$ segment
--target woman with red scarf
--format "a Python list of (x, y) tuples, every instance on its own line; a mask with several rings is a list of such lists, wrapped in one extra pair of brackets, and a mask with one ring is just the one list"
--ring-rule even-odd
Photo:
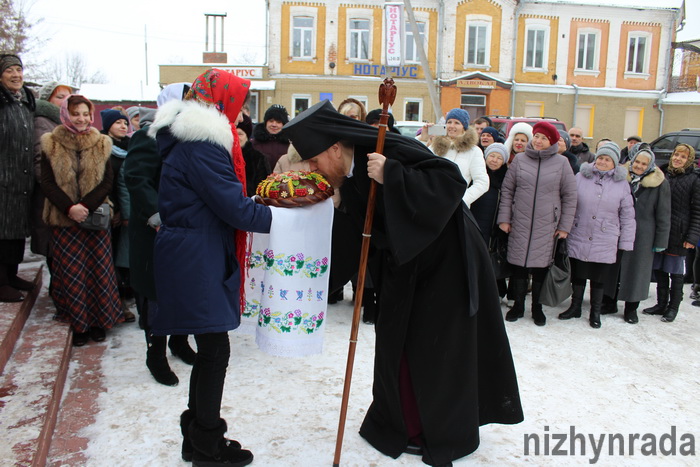
[(241, 110), (247, 98), (250, 82), (221, 70), (212, 69), (197, 77), (184, 101), (172, 101), (160, 108), (148, 133), (156, 139), (163, 162), (159, 188), (159, 208), (162, 224), (156, 236), (154, 262), (158, 307), (150, 316), (153, 335), (194, 334), (197, 345), (197, 356), (191, 372), (188, 408), (180, 417), (183, 438), (182, 457), (197, 466), (221, 464), (243, 466), (253, 461), (253, 455), (236, 441), (223, 438), (228, 426), (219, 414), (230, 351), (228, 332), (240, 325), (246, 232), (269, 232), (272, 217), (270, 208), (256, 203), (246, 196), (245, 166), (235, 126), (242, 120)]

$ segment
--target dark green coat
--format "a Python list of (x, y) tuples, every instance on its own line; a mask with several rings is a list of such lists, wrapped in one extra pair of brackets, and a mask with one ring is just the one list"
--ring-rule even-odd
[(156, 141), (147, 135), (148, 125), (144, 127), (132, 135), (127, 156), (124, 162), (124, 178), (130, 196), (131, 210), (129, 224), (129, 258), (131, 286), (139, 293), (152, 300), (156, 300), (156, 292), (153, 271), (153, 250), (156, 230), (147, 224), (149, 218), (158, 212), (158, 190), (162, 161), (157, 149)]
[(21, 91), (22, 96), (19, 101), (2, 85), (0, 85), (0, 239), (23, 239), (30, 235), (30, 210), (31, 198), (34, 185), (33, 153), (35, 98), (25, 85)]

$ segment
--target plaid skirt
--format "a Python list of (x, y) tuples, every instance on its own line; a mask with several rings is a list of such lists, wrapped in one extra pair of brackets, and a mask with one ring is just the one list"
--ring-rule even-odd
[(52, 289), (51, 296), (57, 309), (54, 319), (69, 324), (75, 332), (87, 332), (91, 326), (107, 329), (124, 320), (112, 257), (111, 237), (109, 231), (96, 231), (83, 229), (77, 226), (67, 227), (52, 227), (50, 248), (53, 259), (51, 281)]

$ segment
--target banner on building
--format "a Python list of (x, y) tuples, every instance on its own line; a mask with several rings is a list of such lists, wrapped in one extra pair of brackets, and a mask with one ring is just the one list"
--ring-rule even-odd
[(390, 67), (398, 67), (402, 65), (403, 61), (402, 41), (403, 35), (403, 3), (385, 3), (385, 49), (386, 65)]

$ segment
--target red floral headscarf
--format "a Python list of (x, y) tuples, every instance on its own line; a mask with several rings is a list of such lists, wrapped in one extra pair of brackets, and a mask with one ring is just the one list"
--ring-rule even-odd
[[(214, 106), (217, 110), (228, 118), (234, 140), (233, 148), (231, 150), (234, 171), (237, 178), (241, 182), (244, 196), (246, 196), (246, 179), (245, 164), (236, 127), (236, 120), (241, 111), (250, 88), (250, 81), (236, 76), (224, 70), (210, 69), (195, 79), (185, 99), (194, 99), (205, 104)], [(239, 264), (241, 280), (240, 285), (240, 311), (242, 312), (245, 306), (245, 287), (247, 232), (236, 229), (235, 236), (236, 256)]]

